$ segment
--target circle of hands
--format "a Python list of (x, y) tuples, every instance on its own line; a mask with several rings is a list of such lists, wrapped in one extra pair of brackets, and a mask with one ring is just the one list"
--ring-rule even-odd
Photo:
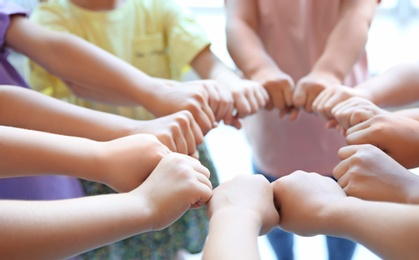
[[(143, 193), (154, 210), (153, 229), (161, 229), (171, 224), (189, 209), (207, 205), (209, 218), (221, 211), (240, 208), (254, 212), (262, 234), (278, 224), (282, 228), (303, 235), (311, 235), (316, 233), (316, 221), (310, 221), (316, 216), (311, 212), (321, 212), (328, 204), (337, 202), (351, 196), (367, 200), (379, 200), (401, 202), (408, 202), (407, 191), (413, 189), (417, 177), (405, 168), (415, 167), (415, 147), (410, 144), (419, 138), (413, 136), (418, 122), (380, 108), (369, 101), (367, 93), (361, 89), (344, 86), (338, 78), (322, 73), (310, 73), (295, 84), (289, 75), (277, 73), (275, 77), (259, 76), (268, 80), (262, 81), (257, 77), (251, 80), (234, 80), (223, 84), (210, 80), (181, 83), (167, 81), (167, 92), (160, 96), (162, 106), (152, 112), (161, 118), (139, 122), (133, 133), (149, 133), (128, 136), (105, 144), (117, 148), (121, 159), (112, 165), (106, 164), (103, 182), (118, 191), (130, 191), (130, 194)], [(312, 113), (324, 119), (326, 128), (335, 128), (345, 136), (348, 145), (339, 150), (338, 155), (342, 161), (333, 169), (333, 175), (336, 180), (313, 173), (297, 171), (281, 178), (271, 184), (260, 176), (239, 176), (213, 190), (209, 178), (210, 172), (199, 163), (196, 147), (202, 143), (205, 135), (220, 122), (240, 128), (242, 118), (255, 113), (262, 109), (278, 111), (278, 121), (288, 117), (292, 121), (297, 119), (299, 113)], [(137, 149), (140, 145), (149, 153), (143, 153), (144, 160), (132, 160), (127, 154), (135, 154), (126, 150)], [(120, 178), (113, 173), (117, 170), (125, 169), (126, 178)], [(142, 191), (160, 190), (160, 194)], [(109, 153), (109, 157), (115, 158), (115, 153)], [(108, 162), (116, 162), (109, 158)]]

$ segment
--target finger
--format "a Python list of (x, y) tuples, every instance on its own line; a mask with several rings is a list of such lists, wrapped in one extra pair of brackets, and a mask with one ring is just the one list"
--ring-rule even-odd
[(190, 155), (194, 154), (197, 145), (196, 142), (195, 137), (190, 124), (189, 125), (189, 121), (185, 120), (186, 121), (182, 122), (182, 131), (186, 144), (187, 150), (187, 154)]
[(347, 195), (347, 192), (348, 188), (347, 188), (349, 183), (349, 179), (350, 175), (348, 173), (350, 169), (349, 170), (349, 165), (345, 166), (347, 167), (345, 171), (343, 172), (342, 173), (339, 178), (335, 177), (337, 180), (337, 182), (339, 185), (344, 191)]
[(202, 183), (198, 183), (197, 185), (199, 190), (199, 194), (198, 198), (195, 198), (194, 201), (191, 202), (191, 209), (198, 208), (202, 207), (202, 206), (206, 205), (212, 196), (212, 186), (208, 187), (208, 186)]
[(298, 85), (295, 91), (294, 90), (293, 101), (294, 106), (299, 107), (304, 107), (305, 104), (307, 99), (307, 94), (305, 90), (301, 84), (298, 84)]
[(183, 134), (181, 127), (178, 125), (174, 126), (173, 125), (171, 130), (175, 140), (176, 150), (177, 153), (186, 154), (184, 155), (189, 155), (188, 152), (188, 148), (187, 143)]
[(349, 121), (349, 123), (350, 127), (354, 126), (363, 122), (366, 121), (374, 116), (374, 113), (371, 111), (363, 109), (354, 109), (354, 110), (351, 114)]
[(187, 116), (189, 124), (189, 126), (194, 137), (195, 142), (195, 146), (197, 146), (203, 143), (204, 139), (203, 133), (202, 132), (200, 128), (198, 123), (196, 122), (191, 113), (189, 113), (185, 116)]
[(312, 105), (313, 102), (317, 96), (317, 94), (312, 94), (308, 95), (308, 96), (306, 100), (305, 106), (305, 110), (310, 113), (312, 113), (313, 112)]
[(233, 117), (231, 122), (230, 126), (234, 127), (239, 130), (240, 129), (242, 128), (242, 119), (241, 119), (237, 117)]
[(264, 94), (264, 92), (265, 92), (263, 88), (258, 88), (254, 90), (254, 94), (257, 104), (257, 111), (265, 106), (268, 100)]
[(205, 127), (203, 133), (205, 134), (209, 132), (212, 128), (216, 126), (215, 116), (212, 110), (209, 106), (208, 104), (205, 104), (199, 114), (200, 116), (200, 118), (195, 118), (198, 123), (200, 126), (204, 125)]
[(258, 101), (255, 96), (253, 91), (246, 91), (245, 95), (249, 103), (250, 107), (250, 112), (248, 114), (240, 116), (242, 117), (246, 116), (250, 114), (253, 114), (257, 112), (259, 108)]
[(265, 101), (265, 105), (267, 105), (268, 101), (269, 103), (270, 98), (269, 94), (265, 88), (262, 87), (264, 86), (262, 86), (259, 91), (260, 92), (262, 96)]
[[(335, 119), (329, 119), (326, 124), (326, 129), (333, 129), (338, 127), (339, 125), (338, 121)], [(338, 131), (340, 130), (338, 129), (337, 129)]]
[(365, 130), (366, 129), (370, 127), (370, 120), (367, 120), (367, 121), (360, 123), (347, 129), (347, 135), (350, 135), (359, 131)]
[(298, 118), (299, 113), (299, 109), (295, 108), (292, 108), (289, 116), (289, 121), (293, 122), (294, 121)]
[(327, 120), (333, 117), (331, 112), (329, 108), (327, 108), (325, 104), (332, 98), (333, 98), (333, 92), (331, 91), (322, 91), (313, 102), (312, 107), (313, 111), (315, 112), (323, 118)]
[(175, 141), (176, 137), (175, 137), (172, 132), (172, 134), (171, 138), (167, 138), (169, 139), (164, 141), (166, 142), (163, 142), (169, 150), (173, 152), (177, 152), (177, 147)]
[(251, 107), (251, 103), (250, 105), (249, 101), (244, 95), (240, 94), (235, 96), (235, 107), (237, 111), (237, 115), (240, 117), (244, 117), (246, 115), (250, 114), (252, 108)]
[(194, 154), (189, 155), (195, 159), (199, 160), (199, 152), (196, 148), (194, 152), (192, 153)]
[(348, 144), (354, 145), (357, 144), (371, 144), (376, 146), (375, 138), (374, 137), (368, 129), (364, 129), (347, 135), (346, 139)]
[(287, 81), (288, 86), (283, 88), (282, 90), (282, 94), (284, 98), (285, 104), (288, 107), (292, 107), (294, 106), (293, 99), (293, 91), (292, 87), (293, 83), (288, 81)]
[(220, 96), (219, 91), (218, 93), (217, 88), (212, 85), (212, 83), (206, 82), (205, 84), (204, 82), (205, 88), (206, 92), (207, 90), (208, 98), (208, 102), (213, 112), (216, 117), (217, 122), (218, 121), (217, 114), (218, 114), (220, 99), (221, 99)]
[(357, 152), (359, 148), (359, 146), (355, 145), (348, 145), (350, 146), (346, 146), (339, 149), (338, 154), (339, 158), (342, 160), (344, 160), (348, 158)]

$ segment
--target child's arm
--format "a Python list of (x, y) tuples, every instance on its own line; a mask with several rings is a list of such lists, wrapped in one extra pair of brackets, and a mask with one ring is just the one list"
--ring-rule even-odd
[(349, 88), (344, 86), (328, 89), (319, 94), (318, 98), (313, 103), (313, 109), (318, 113), (324, 115), (325, 118), (331, 117), (331, 110), (339, 103), (354, 96), (363, 97), (382, 107), (389, 106), (391, 107), (405, 105), (418, 100), (419, 96), (417, 91), (417, 86), (419, 86), (419, 62), (410, 62), (397, 65), (383, 73), (372, 78), (360, 84), (353, 88)]
[(312, 103), (319, 93), (324, 89), (335, 84), (340, 84), (348, 74), (363, 52), (364, 52), (368, 34), (369, 27), (377, 5), (377, 0), (344, 0), (340, 12), (340, 18), (330, 35), (328, 39), (324, 50), (322, 54), (314, 65), (311, 72), (300, 80), (297, 85), (293, 98), (295, 106), (304, 107), (308, 112), (312, 112)]
[(209, 236), (203, 252), (203, 259), (259, 259), (260, 257), (258, 250), (258, 236), (267, 232), (279, 223), (279, 218), (273, 203), (273, 194), (271, 186), (267, 180), (262, 176), (248, 175), (240, 175), (231, 180), (222, 184), (214, 190), (213, 195), (208, 204), (208, 213), (210, 220)]
[(0, 253), (4, 259), (62, 259), (148, 231), (160, 230), (170, 225), (189, 209), (205, 204), (211, 196), (212, 188), (208, 179), (209, 171), (192, 158), (173, 153), (165, 157), (159, 164), (150, 176), (141, 186), (130, 192), (122, 194), (102, 195), (69, 200), (34, 202), (0, 200), (0, 227), (2, 231), (0, 237)]
[(372, 145), (367, 144), (365, 145), (352, 145), (341, 148), (338, 153), (339, 156), (342, 161), (334, 168), (333, 173), (339, 184), (348, 196), (352, 196), (367, 200), (386, 201), (390, 202), (409, 203), (419, 204), (419, 177), (408, 170), (378, 148)]
[(160, 141), (171, 149), (172, 151), (192, 155), (195, 151), (195, 147), (203, 142), (203, 136), (198, 125), (188, 111), (182, 111), (171, 115), (148, 121), (140, 121), (84, 108), (57, 100), (27, 89), (11, 86), (0, 85), (0, 125), (4, 125), (64, 135), (77, 136), (99, 141), (106, 141), (132, 134), (145, 133), (156, 135)]
[[(213, 100), (206, 90), (204, 84), (197, 82), (195, 88), (174, 87), (170, 84), (164, 81), (150, 77), (123, 61), (87, 42), (70, 34), (51, 31), (41, 27), (20, 16), (12, 16), (10, 26), (6, 36), (7, 45), (29, 57), (54, 74), (75, 86), (79, 87), (72, 90), (84, 98), (91, 99), (107, 103), (121, 105), (141, 105), (157, 116), (162, 116), (183, 110), (189, 110), (205, 134), (214, 127), (214, 115), (208, 103)], [(225, 101), (219, 98), (220, 102)]]
[(2, 159), (0, 163), (0, 172), (3, 177), (26, 176), (44, 174), (58, 174), (77, 177), (103, 183), (118, 191), (129, 191), (141, 184), (148, 176), (163, 157), (170, 152), (167, 147), (158, 141), (156, 137), (148, 134), (133, 135), (105, 142), (98, 142), (82, 138), (52, 134), (48, 133), (4, 126), (0, 126), (0, 139), (1, 145), (0, 154)]
[(269, 98), (268, 94), (261, 84), (257, 82), (242, 79), (218, 59), (211, 51), (209, 47), (207, 47), (196, 56), (191, 63), (194, 70), (199, 74), (201, 78), (208, 78), (217, 80), (229, 89), (233, 95), (235, 107), (237, 110), (237, 117), (244, 117), (251, 114), (256, 113), (259, 109), (264, 108)]
[(349, 128), (346, 133), (346, 140), (348, 144), (372, 144), (378, 147), (406, 168), (411, 168), (418, 167), (419, 161), (416, 155), (419, 153), (419, 137), (417, 133), (419, 129), (419, 122), (413, 119), (391, 113), (388, 113), (375, 116), (366, 121)]
[(292, 100), (292, 91), (294, 83), (290, 76), (286, 74), (279, 68), (266, 51), (261, 41), (255, 32), (258, 25), (256, 0), (228, 0), (225, 1), (227, 14), (227, 23), (226, 27), (227, 45), (229, 53), (238, 67), (243, 73), (245, 78), (256, 81), (262, 84), (269, 94), (270, 99), (266, 108), (279, 108), (283, 114), (293, 105)]
[(380, 256), (385, 259), (417, 259), (419, 255), (419, 249), (417, 245), (419, 238), (419, 206), (383, 202), (365, 201), (351, 197), (347, 197), (335, 181), (328, 177), (321, 176), (317, 174), (298, 171), (274, 182), (274, 190), (275, 200), (280, 211), (280, 227), (290, 232), (305, 236), (311, 236), (321, 234), (347, 238), (362, 244)]

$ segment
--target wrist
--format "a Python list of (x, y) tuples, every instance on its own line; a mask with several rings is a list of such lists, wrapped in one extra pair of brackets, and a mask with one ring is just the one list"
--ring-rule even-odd
[(418, 187), (419, 183), (419, 176), (418, 176), (414, 173), (412, 173), (411, 176), (412, 177), (406, 184), (407, 187), (405, 191), (405, 199), (404, 203), (411, 204), (419, 204), (419, 191), (417, 187)]
[(257, 236), (260, 232), (262, 227), (262, 220), (260, 214), (257, 214), (255, 211), (247, 209), (236, 207), (231, 207), (219, 210), (218, 210), (211, 215), (210, 219), (210, 223), (222, 223), (223, 225), (227, 225), (231, 228), (253, 230)]
[(355, 211), (359, 208), (359, 204), (363, 201), (354, 197), (346, 197), (338, 200), (327, 205), (326, 209), (327, 208), (321, 232), (319, 234), (331, 235), (331, 236), (351, 238), (352, 236), (352, 229), (351, 229), (353, 221), (360, 221), (355, 218), (351, 217), (357, 214), (353, 211)]
[(310, 74), (315, 76), (316, 78), (321, 79), (333, 84), (339, 84), (339, 85), (343, 83), (344, 77), (337, 72), (332, 71), (323, 69), (315, 68), (310, 73)]

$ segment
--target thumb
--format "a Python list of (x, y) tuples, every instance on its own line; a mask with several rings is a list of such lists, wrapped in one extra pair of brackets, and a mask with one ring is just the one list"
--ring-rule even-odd
[(304, 90), (301, 86), (300, 83), (295, 90), (293, 96), (293, 102), (294, 106), (299, 107), (304, 107), (304, 106), (306, 102), (306, 98), (307, 100), (306, 94)]

